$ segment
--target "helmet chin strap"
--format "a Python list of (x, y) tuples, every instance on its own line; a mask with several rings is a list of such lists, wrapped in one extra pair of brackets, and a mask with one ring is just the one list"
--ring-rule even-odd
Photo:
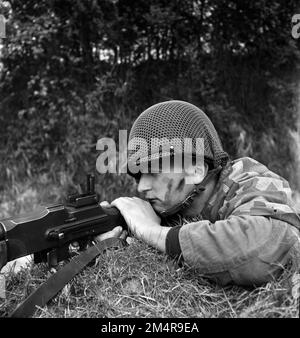
[(156, 212), (158, 213), (160, 217), (165, 218), (180, 212), (189, 207), (190, 207), (196, 196), (201, 192), (202, 192), (206, 190), (206, 185), (211, 177), (218, 174), (222, 169), (221, 165), (219, 167), (208, 172), (208, 173), (205, 177), (201, 183), (195, 185), (194, 189), (186, 196), (184, 200), (176, 204), (172, 207), (168, 209), (161, 212)]

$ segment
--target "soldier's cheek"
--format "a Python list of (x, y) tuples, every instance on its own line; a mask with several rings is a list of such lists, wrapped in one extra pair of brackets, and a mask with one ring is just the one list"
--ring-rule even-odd
[(166, 196), (167, 194), (166, 189), (161, 188), (161, 189), (157, 191), (155, 195), (156, 195), (156, 198), (163, 202), (164, 201), (166, 200)]

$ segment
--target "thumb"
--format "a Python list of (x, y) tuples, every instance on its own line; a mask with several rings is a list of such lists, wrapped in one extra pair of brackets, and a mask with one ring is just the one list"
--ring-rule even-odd
[(98, 241), (102, 241), (109, 238), (115, 237), (119, 237), (121, 234), (123, 230), (124, 229), (120, 226), (116, 226), (113, 230), (110, 231), (97, 236), (96, 239)]
[(102, 208), (111, 208), (112, 207), (108, 201), (103, 201), (99, 203)]

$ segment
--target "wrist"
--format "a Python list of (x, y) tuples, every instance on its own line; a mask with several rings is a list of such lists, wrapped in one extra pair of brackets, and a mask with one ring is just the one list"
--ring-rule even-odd
[(166, 253), (166, 241), (167, 235), (171, 228), (169, 227), (160, 226), (156, 226), (156, 227), (151, 228), (151, 232), (150, 232), (148, 241), (147, 241), (150, 245), (154, 247), (160, 251), (164, 253)]

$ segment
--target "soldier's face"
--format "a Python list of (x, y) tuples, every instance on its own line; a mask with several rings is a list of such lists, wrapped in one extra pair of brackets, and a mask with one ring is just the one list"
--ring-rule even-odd
[(187, 195), (193, 188), (193, 184), (187, 184), (185, 178), (186, 174), (184, 172), (178, 173), (171, 172), (169, 173), (152, 173), (142, 174), (138, 183), (138, 191), (144, 194), (145, 198), (150, 202), (152, 206), (155, 211), (160, 212), (167, 210), (176, 204), (184, 200)]

